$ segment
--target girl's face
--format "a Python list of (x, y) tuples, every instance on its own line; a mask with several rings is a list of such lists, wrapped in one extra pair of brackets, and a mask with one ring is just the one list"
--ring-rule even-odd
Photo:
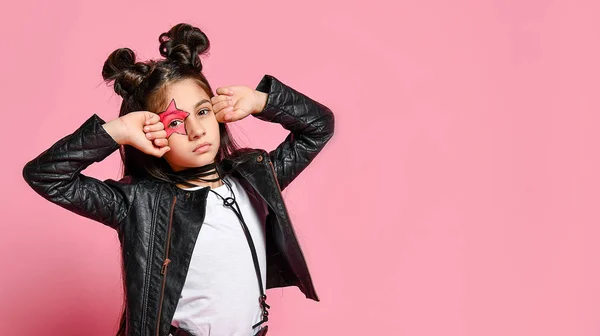
[(219, 125), (213, 112), (209, 95), (192, 79), (185, 79), (169, 85), (166, 93), (169, 104), (166, 110), (158, 113), (167, 133), (168, 144), (171, 149), (163, 156), (174, 171), (197, 167), (213, 163), (217, 154), (220, 144), (220, 138)]

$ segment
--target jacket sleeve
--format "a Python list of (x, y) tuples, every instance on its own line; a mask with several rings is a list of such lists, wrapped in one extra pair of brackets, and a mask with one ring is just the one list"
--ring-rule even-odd
[(119, 183), (112, 180), (101, 181), (84, 175), (80, 172), (93, 163), (101, 161), (119, 148), (119, 144), (101, 127), (104, 122), (101, 118), (94, 114), (73, 133), (64, 137), (34, 159), (27, 163), (23, 169), (23, 176), (25, 180), (32, 189), (47, 200), (75, 213), (107, 225), (116, 229), (121, 221), (127, 214), (130, 197), (125, 194), (131, 192), (131, 188), (125, 188)]
[(323, 148), (333, 135), (334, 131), (334, 116), (330, 109), (288, 86), (284, 84), (273, 76), (265, 75), (257, 87), (257, 90), (268, 94), (267, 102), (263, 111), (253, 115), (258, 119), (279, 124), (290, 132), (284, 141), (268, 154), (272, 163), (281, 190), (286, 188), (310, 163)]

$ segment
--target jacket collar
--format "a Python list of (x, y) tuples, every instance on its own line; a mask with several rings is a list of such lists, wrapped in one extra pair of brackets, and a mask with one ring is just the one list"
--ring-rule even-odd
[[(233, 159), (223, 159), (220, 164), (225, 171), (230, 171), (233, 176), (240, 175), (247, 178), (248, 176), (258, 172), (257, 163), (263, 161), (265, 155), (269, 155), (264, 150), (254, 149), (241, 149), (235, 153)], [(193, 203), (206, 201), (209, 191), (209, 187), (205, 187), (192, 191), (182, 189), (171, 183), (165, 183), (167, 188), (168, 188), (177, 200), (177, 202), (191, 202)]]

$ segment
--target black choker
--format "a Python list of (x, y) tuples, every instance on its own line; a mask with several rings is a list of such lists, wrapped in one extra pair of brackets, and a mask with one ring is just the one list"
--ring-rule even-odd
[[(175, 172), (171, 171), (166, 173), (167, 177), (173, 182), (177, 184), (181, 184), (190, 187), (194, 187), (197, 186), (188, 181), (199, 180), (205, 182), (215, 182), (219, 181), (224, 177), (219, 166), (216, 162), (199, 167), (186, 169), (181, 171)], [(209, 179), (203, 178), (208, 176), (216, 174), (217, 178)]]

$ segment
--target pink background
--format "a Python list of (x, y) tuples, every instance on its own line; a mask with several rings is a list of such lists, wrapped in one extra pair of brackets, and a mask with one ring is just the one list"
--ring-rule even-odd
[[(206, 74), (214, 86), (242, 84), (254, 87), (266, 72), (329, 106), (336, 114), (336, 134), (323, 154), (284, 192), (322, 302), (307, 301), (296, 288), (270, 290), (272, 335), (417, 335), (421, 336), (600, 335), (600, 293), (599, 134), (600, 22), (598, 1), (478, 1), (474, 0), (368, 1), (191, 1), (181, 2), (149, 1), (55, 2), (26, 0), (13, 2), (0, 12), (2, 98), (4, 115), (1, 209), (2, 213), (0, 303), (0, 328), (2, 335), (111, 335), (115, 332), (121, 306), (118, 240), (114, 231), (44, 201), (26, 186), (20, 175), (23, 165), (96, 112), (107, 121), (117, 116), (120, 99), (101, 81), (101, 67), (108, 54), (118, 47), (131, 47), (145, 59), (158, 57), (158, 35), (181, 21), (202, 27), (212, 41), (212, 54), (205, 60)], [(235, 133), (244, 145), (271, 149), (287, 135), (279, 126), (248, 118), (237, 124)], [(84, 172), (99, 178), (118, 178), (118, 154)], [(68, 328), (88, 330), (81, 334)]]

